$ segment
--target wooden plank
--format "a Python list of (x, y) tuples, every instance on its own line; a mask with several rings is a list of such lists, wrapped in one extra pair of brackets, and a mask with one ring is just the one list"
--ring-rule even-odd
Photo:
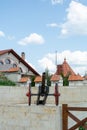
[(87, 111), (87, 107), (82, 108), (84, 107), (68, 107), (67, 109), (70, 111)]
[(68, 130), (68, 115), (67, 108), (67, 104), (63, 104), (62, 107), (62, 130)]
[[(78, 119), (75, 115), (70, 112), (71, 111), (87, 111), (87, 107), (68, 107), (68, 105), (67, 104), (63, 104), (62, 107), (62, 127), (63, 125), (62, 130), (74, 130), (80, 127), (81, 125), (82, 127), (85, 123), (86, 121), (87, 123), (87, 118), (85, 118), (82, 120)], [(68, 116), (76, 122), (76, 124), (72, 126), (72, 127), (68, 129)], [(85, 126), (84, 125), (84, 127), (85, 127)]]
[(68, 112), (68, 116), (74, 120), (74, 121), (79, 122), (81, 121), (77, 118), (77, 117), (72, 114), (73, 113)]
[(84, 124), (87, 120), (87, 118), (85, 118), (79, 122), (67, 130), (74, 130), (81, 126), (85, 125)]

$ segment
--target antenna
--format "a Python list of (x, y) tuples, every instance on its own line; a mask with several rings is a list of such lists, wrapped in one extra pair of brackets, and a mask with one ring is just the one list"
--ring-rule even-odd
[(57, 51), (55, 51), (55, 64), (57, 68)]

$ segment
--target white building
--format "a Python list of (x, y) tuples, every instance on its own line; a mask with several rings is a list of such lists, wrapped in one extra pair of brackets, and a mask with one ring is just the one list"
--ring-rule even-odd
[(26, 86), (29, 81), (31, 80), (31, 76), (39, 76), (39, 73), (31, 66), (25, 61), (25, 54), (26, 53), (22, 52), (20, 57), (13, 49), (10, 49), (6, 50), (1, 50), (0, 53), (0, 72), (3, 72), (7, 78), (15, 82), (20, 85)]

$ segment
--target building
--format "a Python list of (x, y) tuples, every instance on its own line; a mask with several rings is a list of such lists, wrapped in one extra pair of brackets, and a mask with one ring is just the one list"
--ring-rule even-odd
[[(63, 79), (61, 75), (65, 76), (69, 76), (68, 80), (69, 82), (69, 86), (82, 85), (83, 85), (83, 80), (84, 80), (82, 76), (78, 74), (75, 73), (66, 60), (65, 58), (63, 62), (63, 63), (59, 65), (57, 65), (57, 69), (54, 75), (52, 76), (51, 81), (52, 84), (55, 84), (55, 81), (59, 83), (60, 86), (63, 86)], [(58, 75), (59, 78), (57, 78)]]
[(42, 81), (42, 76), (37, 76), (34, 81), (35, 82), (35, 86), (38, 87), (41, 85)]
[(59, 75), (54, 74), (53, 76), (52, 74), (51, 81), (51, 86), (55, 86), (55, 85), (57, 82), (59, 86), (62, 86), (63, 85), (63, 81), (61, 76)]
[(31, 66), (26, 62), (25, 58), (25, 54), (26, 53), (22, 52), (20, 57), (13, 49), (10, 49), (6, 50), (1, 50), (0, 53), (0, 72), (3, 72), (7, 78), (13, 81), (19, 85), (24, 86), (28, 85), (29, 82), (31, 82), (31, 76), (39, 76), (39, 73)]

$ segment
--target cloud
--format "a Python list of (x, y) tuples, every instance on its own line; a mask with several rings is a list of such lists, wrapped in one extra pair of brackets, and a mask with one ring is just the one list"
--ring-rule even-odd
[(44, 71), (47, 67), (51, 73), (52, 72), (56, 69), (56, 67), (52, 59), (51, 60), (49, 56), (46, 56), (44, 57), (40, 60), (38, 62), (40, 67), (41, 67)]
[(60, 26), (56, 23), (50, 23), (52, 24), (47, 24), (48, 27), (58, 27)]
[(55, 5), (61, 3), (63, 3), (63, 0), (51, 0), (52, 4)]
[(14, 40), (15, 38), (15, 36), (8, 36), (8, 40)]
[(18, 43), (22, 45), (33, 44), (43, 44), (44, 42), (44, 38), (40, 35), (36, 33), (33, 33), (28, 36), (20, 40)]
[[(74, 51), (72, 52), (68, 50), (65, 50), (65, 51), (58, 53), (57, 54), (57, 64), (62, 64), (64, 60), (65, 57), (68, 64), (69, 64), (76, 74), (78, 73), (82, 75), (84, 75), (87, 70), (87, 52), (83, 51), (85, 52), (79, 51)], [(43, 69), (41, 70), (45, 70), (47, 67), (51, 73), (55, 73), (56, 69), (56, 64), (55, 66), (56, 60), (56, 53), (50, 53), (46, 55), (44, 57), (38, 61), (39, 66)]]
[(0, 31), (0, 37), (4, 37), (5, 36), (4, 32)]
[(87, 6), (83, 5), (80, 3), (75, 1), (71, 1), (71, 2), (68, 9), (67, 8), (67, 13), (66, 20), (61, 26), (61, 34), (62, 36), (73, 35), (87, 35)]

